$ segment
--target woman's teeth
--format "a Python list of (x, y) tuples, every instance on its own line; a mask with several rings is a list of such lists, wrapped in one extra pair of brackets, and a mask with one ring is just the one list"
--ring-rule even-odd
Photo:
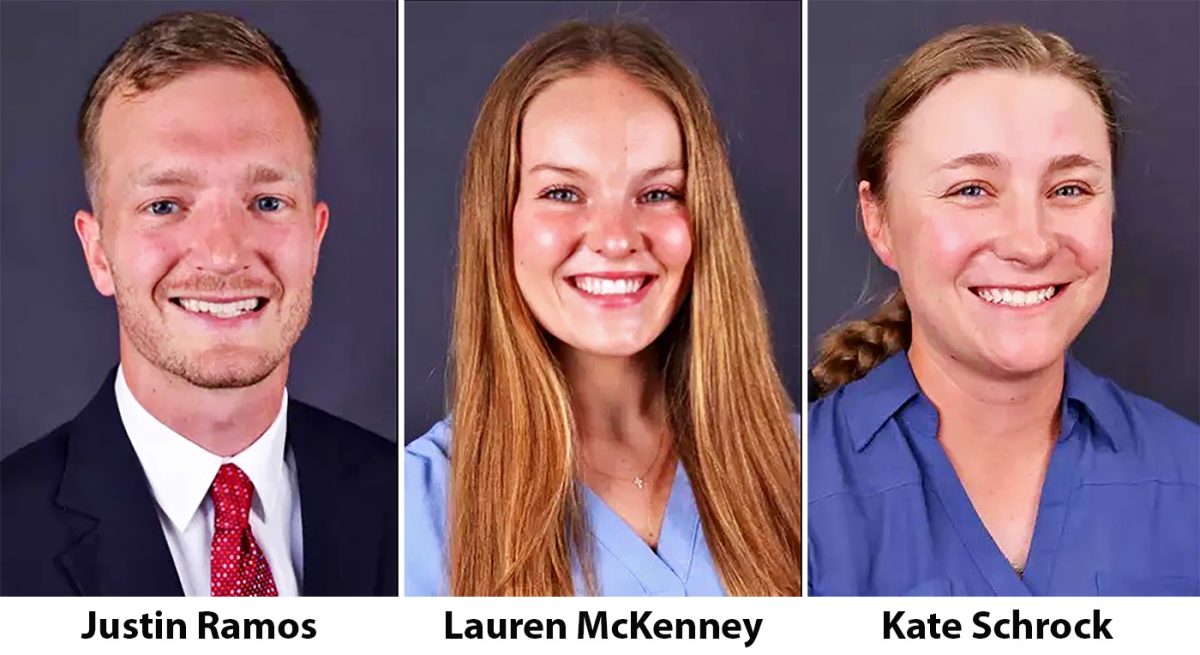
[(646, 283), (647, 277), (623, 278), (615, 279), (584, 276), (576, 276), (573, 280), (576, 287), (586, 293), (593, 295), (625, 295), (635, 293)]
[(230, 302), (214, 302), (188, 298), (179, 298), (179, 304), (186, 310), (197, 313), (206, 313), (221, 318), (233, 318), (257, 309), (259, 305), (259, 299), (253, 298)]
[(992, 287), (975, 289), (975, 293), (984, 300), (994, 304), (1021, 307), (1035, 306), (1044, 303), (1057, 294), (1057, 286), (1051, 285), (1040, 289), (1026, 290)]

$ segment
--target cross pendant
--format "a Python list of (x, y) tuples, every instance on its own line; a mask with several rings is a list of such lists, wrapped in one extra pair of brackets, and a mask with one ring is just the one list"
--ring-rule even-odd
[(639, 477), (634, 477), (633, 484), (640, 490), (644, 488), (644, 482), (643, 478)]

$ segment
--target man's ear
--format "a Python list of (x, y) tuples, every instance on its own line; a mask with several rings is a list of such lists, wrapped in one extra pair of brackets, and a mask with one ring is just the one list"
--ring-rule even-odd
[(328, 205), (324, 202), (318, 202), (315, 207), (315, 217), (316, 221), (313, 248), (313, 266), (312, 275), (316, 274), (320, 251), (324, 236), (328, 227), (329, 211)]
[(110, 265), (101, 243), (101, 227), (99, 221), (95, 215), (85, 210), (80, 210), (75, 213), (74, 224), (93, 283), (98, 292), (105, 296), (113, 296), (115, 292), (113, 277)]
[(872, 248), (884, 265), (895, 271), (895, 268), (889, 224), (884, 215), (883, 200), (873, 193), (869, 182), (863, 180), (858, 187), (858, 202), (863, 222), (864, 229)]

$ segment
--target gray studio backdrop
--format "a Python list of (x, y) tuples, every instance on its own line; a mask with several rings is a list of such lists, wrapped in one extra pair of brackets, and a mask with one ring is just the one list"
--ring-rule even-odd
[(331, 206), (331, 218), (315, 283), (312, 319), (293, 354), (289, 393), (394, 440), (398, 433), (397, 408), (397, 6), (391, 2), (207, 3), (5, 2), (0, 4), (0, 99), (0, 254), (0, 454), (6, 455), (73, 417), (88, 402), (118, 358), (116, 314), (112, 300), (99, 296), (92, 286), (73, 227), (73, 212), (88, 207), (74, 134), (76, 114), (91, 78), (114, 48), (141, 23), (157, 15), (179, 9), (214, 9), (238, 15), (267, 32), (284, 49), (317, 98), (324, 116), (317, 194)]
[(770, 313), (775, 353), (791, 396), (798, 401), (803, 380), (800, 317), (801, 214), (800, 209), (800, 93), (801, 13), (799, 3), (583, 2), (408, 2), (405, 6), (405, 425), (406, 442), (419, 436), (446, 412), (446, 371), (456, 245), (457, 195), (468, 137), (484, 93), (504, 62), (525, 42), (561, 21), (574, 18), (605, 20), (617, 15), (643, 20), (663, 34), (699, 74), (710, 95), (730, 151), (733, 172)]
[(1118, 169), (1112, 279), (1105, 301), (1072, 350), (1085, 365), (1133, 392), (1150, 397), (1194, 421), (1200, 418), (1200, 204), (1196, 189), (1200, 173), (1200, 56), (1198, 40), (1200, 5), (1196, 2), (817, 2), (809, 4), (809, 240), (809, 341), (814, 355), (819, 335), (844, 318), (864, 316), (875, 306), (857, 303), (866, 282), (874, 292), (895, 287), (895, 276), (875, 259), (855, 218), (854, 150), (861, 131), (863, 104), (873, 86), (923, 41), (955, 25), (980, 22), (1017, 22), (1063, 35), (1078, 49), (1096, 59), (1124, 98), (1118, 109), (1127, 134)]

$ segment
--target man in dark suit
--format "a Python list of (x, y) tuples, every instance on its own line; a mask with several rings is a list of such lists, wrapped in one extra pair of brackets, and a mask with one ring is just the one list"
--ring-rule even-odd
[(94, 285), (101, 294), (115, 298), (120, 326), (120, 363), (82, 412), (71, 421), (5, 459), (0, 467), (0, 595), (396, 595), (398, 587), (397, 450), (394, 443), (288, 397), (286, 386), (290, 352), (308, 319), (319, 248), (328, 222), (329, 208), (315, 198), (315, 164), (320, 125), (316, 103), (279, 48), (257, 29), (235, 18), (205, 12), (166, 15), (145, 25), (121, 45), (94, 79), (80, 114), (79, 135), (92, 211), (78, 211), (74, 222)]

